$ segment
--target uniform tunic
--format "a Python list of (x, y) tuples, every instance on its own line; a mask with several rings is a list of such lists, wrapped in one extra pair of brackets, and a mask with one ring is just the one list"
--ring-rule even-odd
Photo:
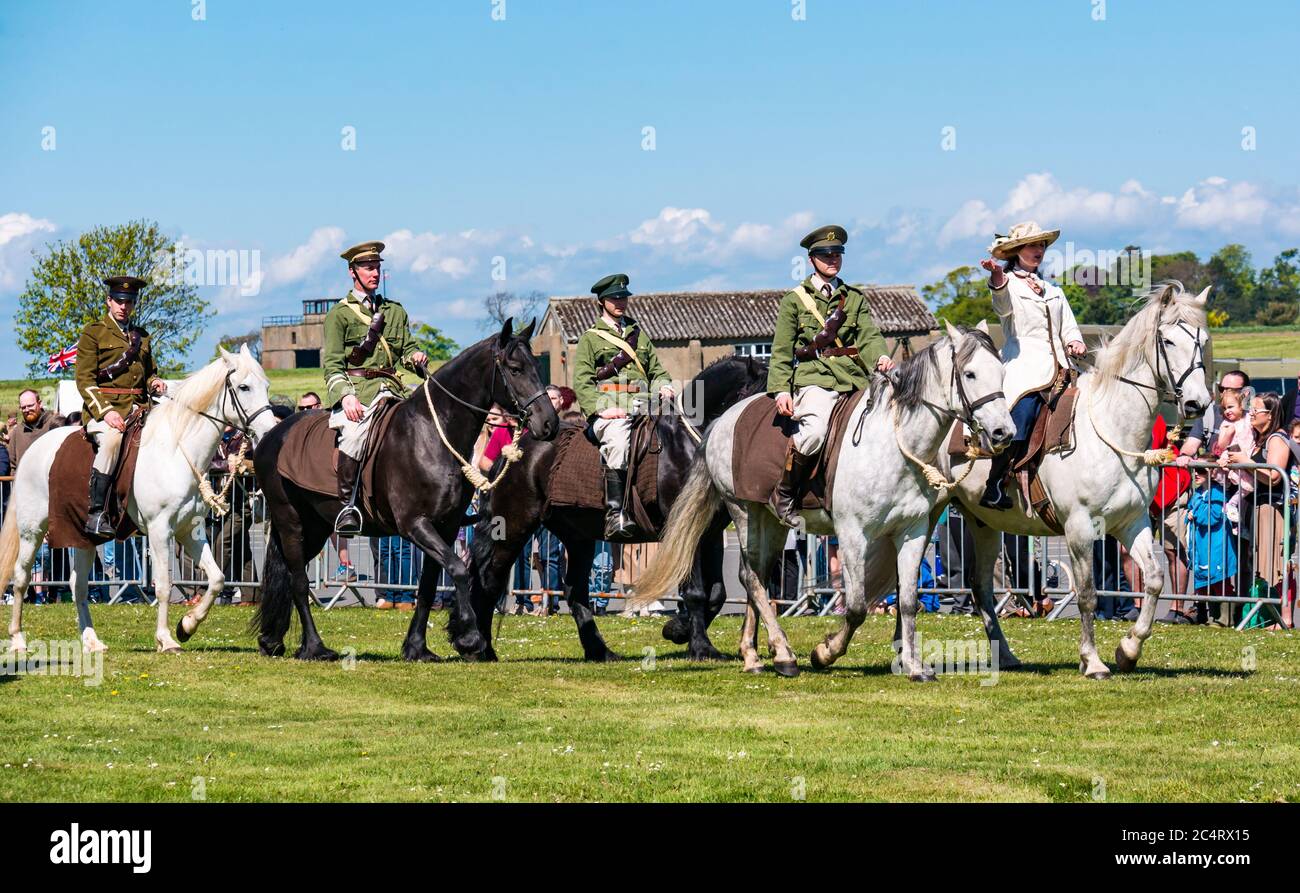
[[(865, 293), (837, 278), (830, 284), (814, 275), (803, 282), (801, 287), (811, 295), (823, 319), (829, 317), (843, 297), (845, 320), (838, 332), (838, 340), (845, 347), (857, 347), (859, 359), (847, 356), (828, 356), (796, 361), (794, 350), (811, 342), (823, 326), (804, 305), (796, 289), (786, 294), (779, 305), (770, 361), (767, 390), (769, 394), (791, 393), (794, 400), (794, 420), (799, 426), (792, 438), (794, 448), (804, 456), (820, 452), (825, 440), (831, 411), (840, 395), (869, 386), (869, 375), (863, 368), (874, 369), (879, 358), (887, 354), (886, 341), (871, 316)], [(830, 285), (830, 297), (821, 288)]]
[[(151, 350), (150, 336), (145, 330), (128, 322), (124, 328), (109, 314), (85, 326), (78, 342), (75, 381), (83, 403), (82, 422), (96, 444), (95, 470), (106, 474), (111, 472), (120, 448), (122, 433), (108, 425), (104, 420), (109, 411), (116, 411), (125, 419), (136, 405), (148, 405), (149, 389), (158, 377)], [(140, 349), (133, 361), (110, 380), (98, 381), (97, 372), (110, 366), (128, 352), (132, 330), (141, 335)], [(139, 390), (138, 394), (103, 393), (105, 389), (112, 390)]]
[[(601, 444), (602, 457), (609, 468), (625, 469), (633, 417), (644, 410), (652, 390), (669, 383), (669, 376), (659, 359), (651, 340), (635, 320), (624, 316), (621, 332), (602, 316), (580, 338), (575, 352), (574, 369), (574, 388), (580, 410), (591, 422), (593, 432)], [(623, 351), (596, 333), (598, 329), (627, 341), (635, 329), (638, 333), (635, 350), (638, 362), (628, 362), (616, 376), (597, 382), (596, 373)], [(598, 413), (613, 407), (623, 408), (630, 417), (619, 419), (600, 419)]]
[[(327, 391), (327, 399), (332, 407), (329, 426), (339, 431), (339, 449), (354, 459), (361, 460), (370, 424), (377, 409), (386, 400), (395, 398), (401, 389), (399, 382), (383, 376), (370, 378), (348, 375), (348, 369), (389, 370), (396, 378), (398, 366), (414, 370), (410, 357), (420, 349), (410, 334), (408, 315), (399, 303), (386, 300), (380, 295), (373, 296), (384, 315), (382, 332), (373, 352), (359, 365), (354, 365), (347, 359), (352, 349), (363, 342), (373, 319), (370, 303), (352, 291), (328, 311), (324, 324), (324, 343), (322, 363)], [(342, 399), (349, 395), (356, 396), (365, 409), (360, 422), (350, 422), (342, 410)]]

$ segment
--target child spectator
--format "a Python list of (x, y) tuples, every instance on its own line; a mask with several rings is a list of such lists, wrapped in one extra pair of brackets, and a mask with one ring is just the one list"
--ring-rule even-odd
[(1230, 533), (1225, 516), (1225, 492), (1221, 483), (1212, 479), (1205, 470), (1199, 468), (1195, 470), (1196, 484), (1189, 499), (1187, 511), (1190, 549), (1189, 561), (1192, 567), (1195, 592), (1213, 596), (1231, 596), (1235, 594), (1233, 583), (1237, 573), (1237, 559), (1235, 539)]
[[(1217, 458), (1230, 453), (1228, 461), (1247, 461), (1254, 449), (1255, 435), (1246, 409), (1254, 395), (1252, 388), (1246, 387), (1239, 390), (1225, 390), (1220, 400), (1224, 419), (1212, 452)], [(1224, 511), (1228, 519), (1235, 524), (1240, 521), (1242, 498), (1253, 491), (1253, 480), (1250, 475), (1243, 476), (1238, 470), (1228, 470), (1227, 478), (1234, 486), (1234, 492), (1225, 505)]]

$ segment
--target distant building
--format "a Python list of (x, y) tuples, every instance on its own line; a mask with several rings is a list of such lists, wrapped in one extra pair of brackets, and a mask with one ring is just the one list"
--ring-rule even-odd
[[(768, 357), (778, 308), (784, 290), (637, 294), (630, 299), (628, 313), (645, 326), (667, 371), (674, 380), (690, 380), (716, 358), (733, 354)], [(573, 353), (580, 335), (595, 322), (599, 310), (594, 297), (552, 297), (532, 345), (547, 382), (571, 386)], [(885, 335), (892, 353), (906, 353), (912, 346), (909, 339), (926, 337), (939, 324), (911, 285), (862, 286), (875, 319)]]
[(298, 316), (269, 316), (262, 319), (262, 366), (268, 369), (320, 368), (323, 343), (323, 324), (325, 316), (338, 299), (334, 298), (303, 300), (303, 314)]

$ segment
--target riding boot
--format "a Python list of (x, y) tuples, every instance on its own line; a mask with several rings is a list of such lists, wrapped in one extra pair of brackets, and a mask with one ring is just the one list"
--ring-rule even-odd
[(1024, 442), (1016, 441), (1008, 448), (993, 457), (986, 487), (979, 504), (981, 506), (1001, 510), (1013, 508), (1014, 501), (1006, 482), (1011, 465), (1019, 456)]
[(106, 514), (105, 508), (112, 481), (111, 476), (92, 469), (89, 487), (89, 511), (83, 531), (92, 538), (111, 537), (115, 531)]
[(780, 520), (789, 527), (798, 528), (801, 524), (801, 502), (805, 487), (818, 458), (817, 454), (805, 455), (797, 451), (792, 442), (788, 448), (782, 477), (769, 499), (769, 504)]
[(624, 510), (626, 499), (628, 473), (626, 469), (616, 469), (604, 467), (606, 513), (604, 529), (604, 540), (611, 542), (631, 542), (637, 538), (639, 531), (635, 524), (626, 514)]
[(356, 505), (356, 491), (359, 485), (360, 471), (360, 462), (340, 451), (338, 455), (338, 464), (337, 468), (339, 499), (344, 504), (335, 521), (334, 529), (337, 534), (344, 536), (360, 535), (363, 524), (362, 514)]

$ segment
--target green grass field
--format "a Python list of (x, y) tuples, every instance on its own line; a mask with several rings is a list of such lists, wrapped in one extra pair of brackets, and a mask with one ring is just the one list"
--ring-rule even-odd
[(1217, 357), (1300, 359), (1300, 330), (1258, 327), (1247, 331), (1223, 330), (1212, 331), (1213, 353)]
[[(1030, 671), (1000, 674), (995, 685), (981, 686), (979, 676), (948, 675), (926, 686), (889, 673), (892, 618), (869, 618), (843, 662), (827, 674), (808, 671), (794, 680), (742, 674), (737, 663), (694, 665), (659, 635), (661, 620), (600, 619), (610, 646), (633, 659), (606, 665), (583, 664), (570, 617), (504, 619), (498, 664), (409, 665), (396, 658), (409, 615), (351, 608), (317, 615), (327, 644), (357, 653), (352, 663), (325, 665), (259, 657), (245, 629), (247, 609), (217, 608), (181, 657), (152, 652), (153, 610), (135, 606), (99, 607), (95, 612), (99, 634), (110, 646), (99, 687), (68, 677), (0, 677), (0, 798), (6, 801), (55, 800), (188, 801), (199, 777), (209, 801), (449, 801), (789, 801), (801, 791), (808, 800), (958, 800), (1089, 801), (1104, 788), (1105, 800), (1300, 801), (1300, 640), (1292, 633), (1159, 626), (1138, 673), (1099, 684), (1077, 674), (1077, 622), (1008, 621), (1008, 634)], [(29, 638), (68, 638), (76, 629), (70, 605), (31, 607), (25, 613)], [(976, 619), (924, 616), (921, 635), (955, 640), (983, 635)], [(832, 618), (805, 618), (785, 623), (801, 658), (835, 624)], [(715, 641), (727, 653), (737, 646), (738, 618), (717, 621)], [(1125, 625), (1099, 623), (1102, 654), (1111, 655)], [(646, 647), (657, 650), (652, 667), (642, 657)]]

